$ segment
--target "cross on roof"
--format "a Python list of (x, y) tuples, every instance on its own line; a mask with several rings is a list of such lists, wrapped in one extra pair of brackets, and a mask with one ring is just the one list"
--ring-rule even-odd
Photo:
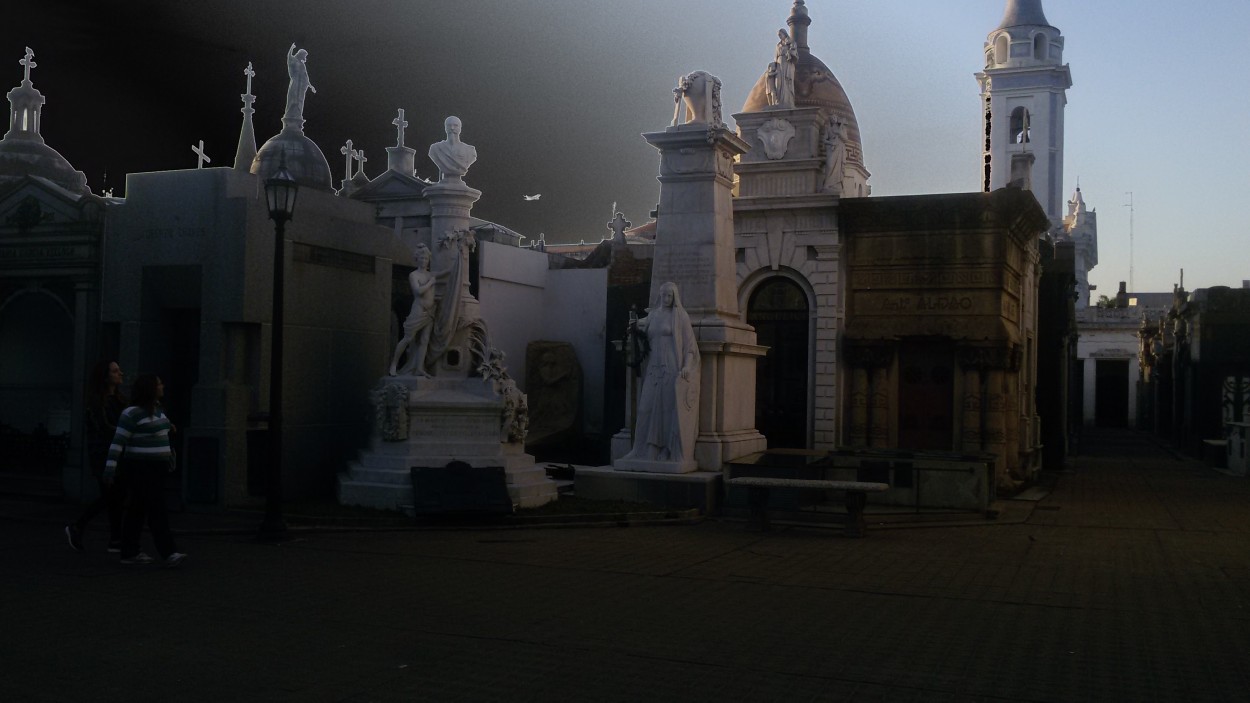
[(211, 159), (205, 154), (204, 147), (204, 141), (200, 139), (198, 146), (192, 146), (191, 150), (197, 154), (198, 158), (197, 168), (203, 168), (204, 163), (211, 163)]
[(359, 156), (359, 152), (352, 148), (353, 143), (352, 139), (348, 139), (345, 146), (340, 148), (340, 153), (345, 155), (345, 180), (351, 180), (351, 169), (353, 160)]
[(613, 233), (613, 240), (623, 242), (624, 240), (624, 233), (626, 229), (633, 225), (631, 222), (625, 219), (622, 213), (617, 212), (613, 220), (606, 225)]
[(244, 103), (242, 110), (245, 114), (250, 114), (255, 111), (251, 106), (255, 100), (255, 96), (252, 95), (252, 78), (256, 75), (253, 69), (252, 63), (250, 61), (244, 71), (244, 75), (247, 77), (246, 92), (240, 96)]
[(369, 159), (365, 157), (363, 149), (358, 151), (356, 156), (358, 163), (358, 175), (363, 175), (363, 170), (365, 162)]
[(38, 66), (33, 59), (34, 53), (32, 49), (26, 46), (25, 51), (25, 57), (18, 62), (25, 67), (24, 83), (30, 83), (30, 70)]
[(404, 129), (408, 126), (408, 122), (404, 120), (404, 109), (400, 108), (396, 119), (391, 122), (397, 126), (397, 147), (404, 147)]

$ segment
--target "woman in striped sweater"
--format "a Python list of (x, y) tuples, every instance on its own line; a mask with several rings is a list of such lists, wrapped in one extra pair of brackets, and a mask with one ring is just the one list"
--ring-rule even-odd
[(165, 474), (171, 470), (173, 455), (168, 435), (175, 429), (160, 407), (164, 392), (163, 382), (155, 375), (146, 374), (138, 377), (134, 383), (131, 396), (133, 405), (122, 411), (104, 469), (105, 481), (111, 483), (119, 471), (124, 475), (130, 499), (122, 527), (121, 562), (125, 564), (151, 564), (153, 559), (139, 550), (141, 532), (145, 521), (151, 531), (154, 543), (166, 566), (177, 566), (187, 555), (178, 552), (169, 525), (163, 490)]

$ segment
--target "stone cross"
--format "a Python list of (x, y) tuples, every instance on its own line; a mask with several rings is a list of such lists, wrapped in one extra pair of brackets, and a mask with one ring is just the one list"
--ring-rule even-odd
[(198, 158), (197, 169), (202, 168), (205, 163), (211, 163), (211, 159), (204, 153), (204, 141), (200, 139), (198, 146), (192, 145), (191, 150), (197, 154)]
[(25, 57), (18, 62), (25, 67), (25, 71), (24, 82), (30, 84), (30, 70), (38, 66), (33, 59), (34, 53), (32, 49), (26, 46), (25, 51)]
[(340, 148), (340, 153), (345, 155), (345, 180), (350, 180), (351, 176), (351, 169), (353, 160), (359, 156), (359, 152), (352, 148), (353, 143), (352, 139), (348, 139), (345, 146)]
[(625, 242), (625, 230), (633, 224), (625, 219), (622, 213), (617, 212), (613, 220), (607, 224), (607, 228), (613, 232), (613, 240), (617, 242)]
[(247, 78), (246, 92), (240, 96), (244, 104), (242, 111), (246, 114), (250, 114), (255, 111), (251, 106), (255, 100), (255, 96), (252, 95), (252, 79), (255, 75), (251, 61), (243, 72)]
[(397, 127), (397, 147), (404, 147), (404, 130), (409, 124), (404, 118), (404, 109), (399, 108), (397, 118), (391, 122)]
[(357, 151), (356, 157), (358, 164), (358, 168), (357, 175), (363, 175), (364, 164), (369, 160), (365, 157), (363, 149)]

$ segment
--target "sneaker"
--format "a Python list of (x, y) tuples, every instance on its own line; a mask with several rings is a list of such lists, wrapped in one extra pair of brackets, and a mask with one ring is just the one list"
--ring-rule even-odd
[(145, 553), (141, 552), (132, 557), (120, 559), (120, 563), (124, 565), (138, 565), (154, 563), (154, 559)]
[(107, 548), (107, 553), (120, 553), (121, 549), (121, 545), (120, 541), (109, 541)]
[(175, 552), (166, 557), (163, 564), (165, 568), (174, 568), (179, 566), (186, 557), (187, 555), (183, 553)]
[(75, 551), (80, 553), (84, 551), (82, 540), (82, 529), (75, 524), (65, 525), (64, 530), (69, 544)]

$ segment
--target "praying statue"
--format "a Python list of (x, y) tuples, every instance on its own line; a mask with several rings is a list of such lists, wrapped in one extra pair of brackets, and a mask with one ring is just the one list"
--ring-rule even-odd
[[(435, 308), (434, 287), (436, 276), (429, 271), (433, 253), (423, 242), (417, 246), (414, 255), (417, 266), (408, 278), (414, 300), (409, 314), (403, 324), (403, 337), (396, 347), (389, 371), (391, 377), (396, 375), (431, 377), (424, 367), (434, 320)], [(401, 369), (399, 365), (406, 352), (407, 356)]]
[(776, 48), (775, 61), (768, 66), (766, 85), (766, 92), (769, 105), (782, 108), (795, 108), (795, 76), (798, 59), (798, 50), (793, 40), (785, 30), (778, 30), (779, 40)]
[(632, 450), (622, 459), (658, 462), (689, 462), (694, 460), (694, 445), (699, 408), (700, 354), (690, 318), (681, 303), (677, 285), (671, 281), (660, 286), (658, 303), (649, 310), (649, 314), (634, 323), (631, 333), (645, 335), (649, 349), (643, 369), (643, 379)]
[(431, 145), (429, 152), (429, 157), (438, 167), (440, 174), (440, 180), (448, 179), (459, 180), (463, 178), (472, 164), (477, 160), (476, 148), (460, 141), (460, 136), (462, 125), (460, 119), (454, 116), (449, 116), (445, 121), (446, 140)]
[(308, 53), (306, 49), (300, 49), (296, 52), (296, 46), (293, 42), (288, 53), (287, 64), (290, 81), (287, 93), (284, 119), (302, 120), (305, 95), (307, 90), (317, 92), (310, 82), (308, 75), (306, 64)]

